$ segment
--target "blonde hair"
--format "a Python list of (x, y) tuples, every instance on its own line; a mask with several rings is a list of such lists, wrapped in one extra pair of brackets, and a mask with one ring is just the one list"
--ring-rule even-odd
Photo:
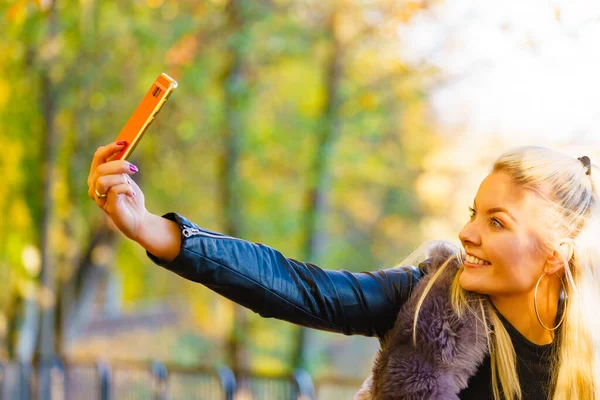
[[(501, 171), (509, 174), (516, 183), (525, 189), (535, 192), (545, 203), (538, 232), (542, 242), (541, 247), (550, 254), (556, 249), (563, 259), (565, 277), (565, 318), (556, 340), (557, 356), (552, 367), (552, 380), (550, 394), (551, 400), (585, 400), (600, 399), (600, 320), (596, 314), (600, 307), (600, 269), (600, 252), (597, 241), (600, 236), (600, 215), (597, 185), (594, 181), (600, 174), (597, 167), (591, 166), (591, 174), (579, 160), (551, 150), (539, 147), (522, 147), (510, 151), (498, 157), (491, 172)], [(450, 294), (454, 310), (459, 316), (469, 311), (493, 325), (493, 334), (487, 333), (492, 373), (492, 386), (495, 399), (521, 399), (522, 395), (517, 372), (515, 351), (509, 335), (488, 298), (482, 295), (474, 297), (459, 285), (462, 266), (454, 277)], [(429, 282), (417, 304), (413, 328), (413, 341), (416, 341), (416, 323), (421, 306), (433, 284), (452, 260), (460, 259), (460, 252), (456, 251), (438, 270)], [(565, 242), (569, 248), (567, 254), (557, 250)], [(472, 307), (474, 298), (478, 307)]]

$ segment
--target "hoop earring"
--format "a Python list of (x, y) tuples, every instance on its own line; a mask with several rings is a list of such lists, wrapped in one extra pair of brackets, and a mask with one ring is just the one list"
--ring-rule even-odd
[[(564, 309), (561, 317), (560, 320), (556, 326), (552, 328), (547, 327), (541, 320), (538, 309), (537, 304), (537, 292), (541, 279), (546, 275), (545, 271), (540, 277), (537, 282), (535, 287), (534, 296), (534, 307), (537, 319), (540, 325), (545, 329), (549, 331), (554, 331), (560, 327), (564, 320), (565, 316), (565, 311)], [(562, 308), (566, 308), (566, 302), (568, 297), (564, 283), (563, 279), (559, 275), (555, 275), (559, 278), (565, 297), (565, 306)]]

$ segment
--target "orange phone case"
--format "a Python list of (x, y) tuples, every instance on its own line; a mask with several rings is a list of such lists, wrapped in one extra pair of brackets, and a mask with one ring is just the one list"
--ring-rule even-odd
[(162, 72), (154, 82), (146, 94), (117, 137), (116, 141), (127, 141), (127, 146), (114, 158), (117, 160), (125, 160), (129, 157), (156, 116), (170, 95), (177, 86), (177, 82), (166, 74)]

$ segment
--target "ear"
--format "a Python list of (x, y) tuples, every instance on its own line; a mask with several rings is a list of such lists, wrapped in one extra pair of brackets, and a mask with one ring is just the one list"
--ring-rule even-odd
[(544, 267), (544, 271), (548, 274), (554, 274), (564, 269), (564, 263), (570, 261), (573, 255), (573, 245), (571, 239), (564, 239), (559, 243), (558, 247), (553, 250), (550, 256), (546, 259), (546, 263)]

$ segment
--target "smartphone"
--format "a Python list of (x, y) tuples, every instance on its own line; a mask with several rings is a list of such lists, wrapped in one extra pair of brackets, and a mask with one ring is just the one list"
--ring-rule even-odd
[(172, 92), (178, 85), (176, 81), (165, 73), (161, 73), (156, 79), (117, 137), (116, 141), (127, 141), (127, 146), (113, 158), (116, 160), (125, 160), (129, 157), (156, 116)]

